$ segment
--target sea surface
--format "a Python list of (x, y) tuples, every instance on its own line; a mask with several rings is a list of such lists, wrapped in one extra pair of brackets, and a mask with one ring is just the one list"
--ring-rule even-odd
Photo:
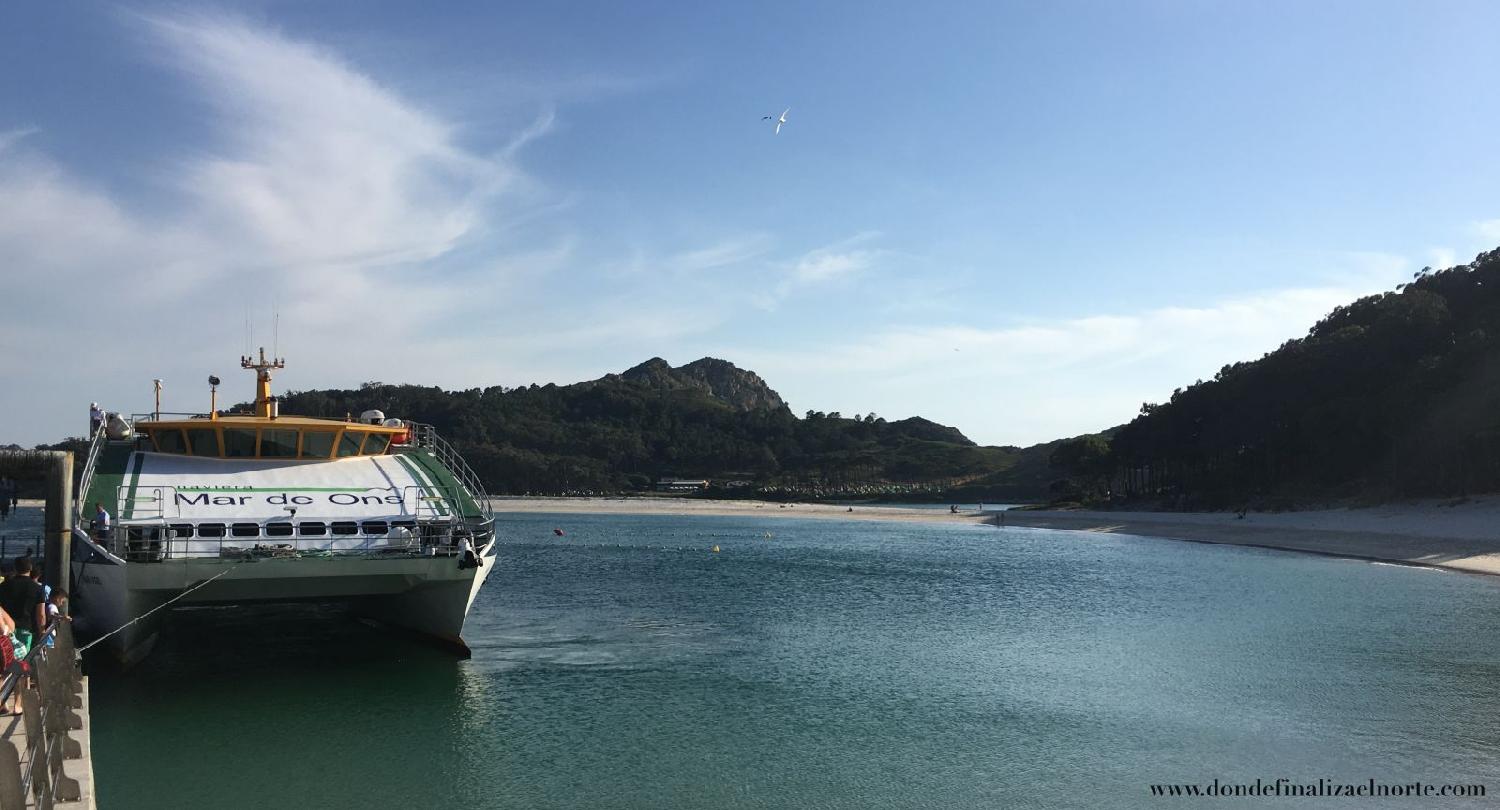
[[(502, 515), (500, 560), (469, 619), (474, 658), (465, 661), (324, 609), (178, 611), (158, 651), (137, 669), (92, 677), (94, 766), (101, 810), (181, 808), (847, 808), (1150, 807), (1203, 801), (1152, 798), (1151, 783), (1296, 781), (1480, 783), (1500, 794), (1500, 579), (1258, 550), (1121, 536), (984, 526), (753, 518)], [(1478, 807), (1470, 800), (1220, 800), (1236, 806)]]

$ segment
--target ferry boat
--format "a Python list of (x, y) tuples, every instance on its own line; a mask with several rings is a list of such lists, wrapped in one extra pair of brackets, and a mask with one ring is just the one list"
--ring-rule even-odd
[[(75, 499), (71, 561), (73, 608), (81, 630), (101, 638), (122, 662), (132, 664), (148, 653), (171, 607), (307, 602), (347, 604), (358, 615), (428, 636), (468, 654), (461, 634), (467, 613), (495, 562), (494, 526), (487, 496), (477, 475), (430, 425), (385, 418), (378, 410), (342, 420), (281, 415), (271, 389), (272, 371), (285, 366), (260, 350), (259, 357), (241, 357), (241, 367), (256, 372), (256, 395), (251, 413), (219, 413), (212, 398), (208, 414), (168, 414), (156, 413), (110, 417), (95, 430)], [(94, 521), (99, 505), (112, 516), (107, 529)]]

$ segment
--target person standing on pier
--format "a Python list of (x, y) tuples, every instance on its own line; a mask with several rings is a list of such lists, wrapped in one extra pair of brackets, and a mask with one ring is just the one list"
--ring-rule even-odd
[(97, 402), (92, 402), (90, 408), (90, 426), (89, 439), (91, 440), (98, 432), (104, 421), (104, 412)]
[(45, 584), (42, 580), (42, 570), (40, 565), (33, 560), (32, 563), (31, 578), (41, 590), (41, 599), (46, 602), (50, 600), (52, 589), (50, 585)]
[(53, 589), (47, 599), (46, 609), (47, 629), (51, 629), (53, 625), (60, 621), (70, 620), (66, 610), (68, 596), (67, 591), (60, 589)]
[(16, 575), (0, 583), (0, 607), (13, 618), (17, 627), (15, 636), (29, 648), (37, 632), (46, 625), (45, 609), (41, 585), (31, 578), (31, 558), (22, 556), (15, 563)]

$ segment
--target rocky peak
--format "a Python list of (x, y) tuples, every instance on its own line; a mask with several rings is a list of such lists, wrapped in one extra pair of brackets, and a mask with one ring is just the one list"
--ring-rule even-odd
[(753, 372), (736, 367), (730, 362), (715, 358), (706, 357), (675, 369), (660, 357), (654, 357), (617, 375), (623, 379), (665, 389), (697, 388), (706, 392), (715, 398), (738, 410), (783, 409), (786, 405), (779, 395), (767, 385), (761, 377)]
[(717, 358), (705, 357), (674, 370), (679, 377), (694, 381), (705, 387), (717, 398), (740, 410), (768, 409), (775, 410), (787, 407), (781, 397), (757, 374), (752, 371), (740, 369), (731, 363)]
[(673, 384), (675, 380), (672, 368), (668, 362), (659, 357), (654, 357), (623, 372), (620, 377), (629, 381), (642, 382), (661, 387), (681, 387)]

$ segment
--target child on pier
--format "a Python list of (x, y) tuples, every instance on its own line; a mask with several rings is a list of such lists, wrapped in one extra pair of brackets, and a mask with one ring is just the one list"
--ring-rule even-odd
[(59, 588), (54, 588), (48, 597), (46, 607), (46, 620), (47, 624), (45, 632), (51, 631), (58, 622), (71, 620), (66, 613), (66, 605), (68, 598), (67, 592)]

